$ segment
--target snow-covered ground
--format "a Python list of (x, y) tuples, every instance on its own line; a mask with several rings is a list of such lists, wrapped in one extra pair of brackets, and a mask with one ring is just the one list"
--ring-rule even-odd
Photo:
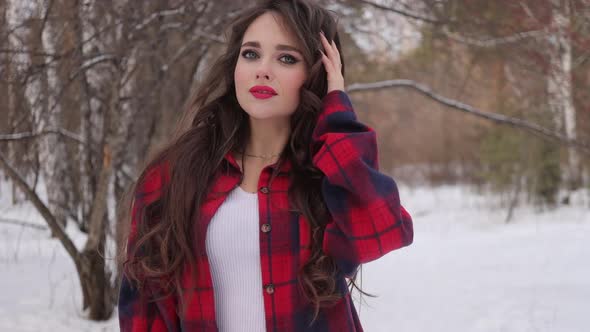
[[(475, 332), (590, 332), (590, 211), (587, 193), (579, 193), (574, 199), (572, 205), (549, 212), (540, 212), (528, 206), (517, 208), (511, 224), (503, 224), (507, 209), (498, 206), (496, 198), (476, 194), (466, 187), (411, 188), (401, 186), (400, 190), (403, 203), (414, 217), (415, 239), (412, 246), (398, 250), (364, 266), (362, 278), (363, 289), (380, 297), (374, 298), (363, 297), (363, 306), (357, 305), (365, 330), (369, 332), (428, 332), (432, 331)], [(95, 323), (83, 319), (80, 289), (73, 265), (58, 242), (49, 238), (47, 231), (0, 223), (0, 331), (119, 331), (116, 314), (109, 322)], [(3, 182), (0, 188), (0, 218), (18, 219), (43, 224), (37, 213), (29, 205), (13, 207), (10, 203), (8, 188)], [(85, 238), (73, 229), (67, 229), (81, 245)]]

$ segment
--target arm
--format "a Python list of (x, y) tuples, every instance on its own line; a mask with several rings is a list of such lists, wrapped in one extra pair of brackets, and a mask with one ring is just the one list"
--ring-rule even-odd
[(413, 227), (411, 215), (401, 206), (397, 187), (395, 182), (391, 177), (379, 172), (376, 136), (374, 130), (363, 124), (358, 122), (348, 95), (340, 90), (333, 90), (323, 98), (323, 108), (312, 136), (313, 146), (313, 164), (324, 173), (322, 189), (324, 200), (333, 219), (326, 227), (323, 240), (323, 251), (334, 258), (347, 277), (351, 275), (359, 265), (376, 259), (391, 251), (411, 244), (413, 240)]
[[(145, 288), (140, 291), (131, 283), (126, 274), (126, 268), (124, 268), (119, 293), (118, 307), (120, 331), (125, 332), (143, 332), (150, 331), (154, 332), (179, 331), (176, 314), (176, 304), (173, 298), (169, 296), (165, 298), (148, 301), (153, 296), (151, 292)], [(158, 199), (160, 195), (162, 184), (162, 172), (161, 167), (155, 167), (148, 171), (144, 179), (137, 188), (133, 203), (132, 211), (131, 226), (127, 243), (127, 255), (129, 255), (137, 239), (137, 232), (140, 213), (144, 207)]]

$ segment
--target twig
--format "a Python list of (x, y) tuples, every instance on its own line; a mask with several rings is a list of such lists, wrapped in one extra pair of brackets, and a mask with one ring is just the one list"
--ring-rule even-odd
[(47, 226), (32, 223), (30, 222), (13, 219), (0, 218), (0, 223), (11, 224), (27, 227), (33, 228), (39, 230), (48, 230)]
[(389, 11), (407, 18), (428, 23), (435, 24), (439, 24), (444, 22), (435, 19), (423, 16), (417, 13), (414, 13), (404, 10), (379, 4), (372, 1), (366, 0), (357, 0), (362, 3), (381, 10)]
[(443, 27), (441, 30), (445, 35), (451, 39), (464, 44), (485, 48), (491, 48), (503, 45), (518, 43), (528, 39), (532, 39), (545, 38), (549, 33), (544, 29), (535, 30), (519, 32), (508, 36), (476, 38), (467, 36), (452, 32), (447, 27)]
[(33, 139), (38, 137), (47, 135), (52, 134), (56, 134), (64, 137), (74, 141), (82, 145), (87, 145), (81, 137), (74, 133), (64, 129), (60, 128), (50, 128), (36, 133), (28, 132), (17, 133), (11, 134), (0, 134), (0, 142), (5, 141), (15, 141)]

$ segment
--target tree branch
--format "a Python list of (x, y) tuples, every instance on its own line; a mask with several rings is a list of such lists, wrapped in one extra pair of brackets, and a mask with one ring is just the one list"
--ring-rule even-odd
[(64, 54), (41, 52), (32, 50), (24, 49), (18, 49), (0, 48), (0, 54), (16, 55), (21, 54), (25, 54), (36, 57), (45, 57), (57, 59), (59, 58), (63, 58)]
[(489, 48), (520, 42), (527, 39), (534, 39), (546, 37), (548, 33), (546, 29), (533, 30), (529, 31), (519, 32), (508, 36), (498, 37), (474, 38), (449, 31), (448, 27), (444, 26), (441, 30), (444, 34), (452, 40), (465, 44), (485, 48)]
[(389, 11), (407, 18), (424, 22), (432, 24), (440, 24), (444, 23), (444, 22), (431, 18), (423, 16), (419, 14), (400, 9), (379, 4), (372, 1), (366, 0), (356, 0), (359, 2), (384, 11)]
[(526, 39), (546, 37), (548, 33), (547, 29), (543, 29), (519, 32), (508, 36), (498, 37), (472, 38), (474, 37), (465, 36), (458, 33), (452, 32), (448, 29), (448, 22), (438, 20), (405, 10), (379, 4), (369, 0), (357, 0), (360, 2), (381, 10), (395, 13), (402, 16), (412, 19), (428, 23), (442, 26), (440, 31), (446, 36), (453, 40), (466, 44), (480, 47), (489, 48), (507, 44), (516, 43)]
[(490, 112), (482, 111), (472, 106), (450, 98), (445, 97), (436, 93), (429, 87), (411, 80), (399, 79), (397, 80), (391, 80), (362, 84), (352, 84), (347, 87), (345, 91), (354, 92), (398, 87), (405, 88), (409, 88), (452, 109), (456, 110), (500, 124), (509, 126), (525, 130), (542, 138), (558, 142), (563, 145), (578, 149), (584, 153), (590, 155), (590, 143), (569, 139), (565, 136), (549, 129), (527, 121), (522, 119), (510, 117), (500, 114)]
[(69, 139), (73, 141), (82, 145), (87, 146), (86, 142), (81, 137), (74, 133), (61, 128), (55, 128), (57, 129), (50, 128), (36, 133), (26, 132), (10, 134), (0, 134), (0, 142), (5, 142), (25, 140), (33, 139), (39, 137), (51, 134), (56, 134)]
[(20, 226), (33, 228), (39, 230), (49, 230), (46, 226), (33, 223), (19, 220), (13, 219), (0, 218), (0, 223), (11, 224)]
[(156, 12), (153, 13), (135, 26), (135, 30), (141, 31), (142, 30), (149, 24), (153, 21), (157, 19), (160, 19), (167, 16), (171, 16), (185, 13), (185, 6), (183, 5), (178, 8), (174, 9), (167, 9)]
[(26, 196), (28, 200), (32, 203), (47, 223), (52, 232), (60, 241), (77, 266), (80, 262), (80, 253), (73, 242), (47, 206), (43, 202), (32, 188), (28, 184), (25, 180), (9, 163), (7, 159), (1, 151), (0, 154), (0, 167), (4, 169), (6, 173)]

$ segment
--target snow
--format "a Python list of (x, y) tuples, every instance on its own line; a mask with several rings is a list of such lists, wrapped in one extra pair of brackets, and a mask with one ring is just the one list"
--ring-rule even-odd
[[(488, 194), (482, 196), (465, 186), (415, 187), (400, 186), (402, 202), (414, 217), (415, 239), (411, 246), (393, 252), (364, 266), (361, 282), (364, 290), (378, 298), (363, 297), (363, 305), (357, 305), (365, 331), (374, 332), (468, 331), (473, 332), (585, 332), (590, 324), (590, 233), (589, 192), (578, 192), (570, 204), (551, 211), (539, 211), (527, 205), (515, 209), (512, 223), (505, 224), (506, 209), (499, 204), (500, 197)], [(85, 320), (81, 307), (81, 293), (73, 264), (59, 243), (49, 237), (49, 232), (0, 222), (0, 268), (2, 281), (0, 291), (0, 331), (119, 331), (116, 313), (110, 321), (97, 323)], [(43, 224), (39, 216), (29, 204), (11, 205), (9, 184), (0, 182), (0, 217), (8, 219), (15, 219)], [(86, 238), (74, 229), (67, 228), (79, 247)]]

